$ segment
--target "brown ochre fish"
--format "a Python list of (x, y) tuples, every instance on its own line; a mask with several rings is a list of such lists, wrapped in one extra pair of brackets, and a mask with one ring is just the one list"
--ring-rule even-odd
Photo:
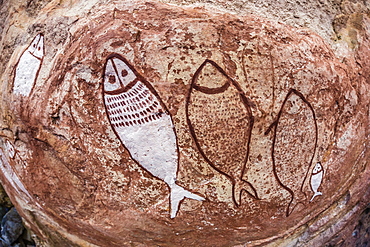
[(307, 196), (304, 190), (304, 186), (309, 174), (311, 165), (313, 161), (317, 145), (318, 133), (318, 129), (314, 109), (302, 93), (295, 89), (290, 89), (286, 95), (276, 119), (266, 132), (266, 136), (271, 130), (273, 133), (272, 154), (273, 168), (274, 175), (280, 186), (290, 193), (290, 197), (286, 211), (286, 217), (291, 214), (299, 203), (305, 204)]
[(200, 66), (193, 76), (186, 103), (186, 116), (188, 125), (192, 136), (199, 151), (207, 163), (217, 171), (228, 178), (232, 185), (232, 199), (235, 205), (239, 206), (241, 203), (242, 192), (244, 191), (252, 197), (258, 199), (257, 192), (250, 182), (243, 179), (246, 169), (246, 165), (249, 153), (249, 148), (252, 129), (254, 121), (251, 110), (251, 102), (245, 95), (238, 83), (229, 77), (223, 69), (213, 61), (206, 59)]

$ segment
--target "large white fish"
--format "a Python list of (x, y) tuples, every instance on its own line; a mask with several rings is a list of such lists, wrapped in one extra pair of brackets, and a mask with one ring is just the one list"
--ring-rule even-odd
[(25, 96), (29, 96), (35, 84), (41, 65), (44, 55), (44, 39), (42, 34), (38, 34), (33, 40), (29, 47), (25, 50), (20, 58), (16, 67), (13, 88), (13, 94), (19, 94)]
[(311, 199), (310, 202), (317, 196), (322, 195), (322, 192), (319, 192), (318, 189), (320, 187), (323, 177), (323, 172), (324, 174), (323, 168), (320, 162), (318, 162), (315, 166), (312, 172), (311, 179), (311, 188), (314, 193), (314, 194)]
[(273, 172), (276, 179), (281, 187), (288, 191), (291, 197), (286, 210), (287, 217), (294, 211), (298, 204), (304, 204), (307, 199), (307, 196), (303, 189), (304, 185), (308, 178), (310, 172), (310, 168), (316, 151), (318, 136), (318, 129), (314, 109), (303, 94), (295, 89), (290, 89), (287, 94), (283, 102), (280, 110), (274, 123), (268, 129), (265, 134), (267, 134), (274, 128), (273, 135), (272, 158)]
[(15, 157), (16, 151), (14, 147), (8, 139), (5, 142), (5, 147), (8, 154), (10, 158), (14, 159)]
[(154, 176), (164, 181), (169, 186), (170, 190), (171, 219), (176, 216), (179, 206), (180, 201), (186, 197), (197, 200), (203, 200), (205, 199), (186, 190), (182, 187), (176, 184), (176, 177), (178, 166), (178, 156), (177, 141), (174, 126), (170, 115), (154, 89), (123, 57), (117, 54), (112, 54), (107, 59), (105, 66), (103, 82), (104, 100), (106, 110), (111, 126), (122, 143), (128, 150), (131, 156), (137, 163)]

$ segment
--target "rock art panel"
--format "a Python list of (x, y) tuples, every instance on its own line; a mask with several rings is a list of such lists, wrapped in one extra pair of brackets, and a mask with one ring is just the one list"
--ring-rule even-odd
[(245, 190), (251, 197), (259, 199), (255, 189), (251, 183), (243, 179), (244, 174), (248, 157), (251, 134), (254, 121), (250, 107), (251, 103), (249, 99), (243, 93), (238, 83), (232, 80), (221, 67), (211, 60), (206, 60), (198, 69), (194, 75), (187, 98), (186, 105), (186, 115), (191, 134), (199, 151), (208, 164), (220, 173), (227, 177), (232, 182), (232, 200), (238, 207), (241, 203), (241, 193)]
[(15, 70), (15, 74), (13, 88), (13, 93), (24, 96), (29, 96), (35, 84), (38, 75), (40, 70), (44, 55), (44, 38), (43, 34), (38, 34), (33, 40), (26, 50), (24, 51), (19, 60)]
[(317, 145), (318, 133), (318, 129), (314, 110), (312, 106), (300, 92), (294, 89), (290, 89), (284, 100), (276, 120), (265, 133), (268, 134), (273, 127), (274, 129), (274, 135), (272, 145), (272, 157), (274, 174), (280, 185), (291, 194), (291, 199), (286, 210), (286, 215), (289, 216), (297, 205), (299, 203), (304, 203), (307, 196), (303, 189), (306, 180), (309, 174), (311, 165), (314, 158)]
[[(19, 203), (29, 221), (42, 220), (33, 228), (51, 224), (73, 241), (77, 238), (99, 246), (228, 246), (273, 244), (306, 228), (309, 238), (328, 226), (321, 219), (336, 207), (338, 200), (350, 192), (347, 208), (362, 194), (353, 185), (356, 181), (368, 184), (365, 172), (370, 155), (368, 148), (368, 74), (365, 69), (369, 60), (338, 59), (330, 46), (318, 34), (254, 16), (240, 16), (230, 13), (221, 14), (210, 9), (180, 7), (152, 1), (134, 0), (104, 3), (81, 2), (84, 11), (71, 5), (66, 18), (60, 18), (60, 7), (51, 3), (35, 17), (35, 23), (14, 29), (9, 37), (5, 27), (4, 44), (15, 44), (26, 33), (33, 37), (42, 32), (39, 41), (52, 40), (55, 33), (64, 30), (65, 38), (46, 47), (37, 81), (37, 90), (19, 90), (13, 85), (15, 65), (21, 68), (18, 48), (6, 50), (10, 62), (0, 65), (1, 79), (0, 135), (4, 141), (0, 142), (2, 167), (0, 179), (10, 187), (16, 187), (10, 193)], [(27, 202), (18, 191), (27, 191), (33, 197)], [(361, 55), (368, 50), (359, 44)]]
[(129, 151), (133, 159), (141, 166), (155, 177), (159, 178), (170, 187), (171, 218), (175, 218), (180, 203), (185, 197), (197, 200), (205, 200), (200, 196), (196, 195), (176, 184), (176, 177), (178, 166), (178, 153), (176, 136), (171, 117), (168, 111), (153, 87), (141, 76), (137, 72), (123, 57), (117, 54), (109, 55), (106, 62), (103, 82), (104, 98), (106, 109), (111, 125), (120, 141)]

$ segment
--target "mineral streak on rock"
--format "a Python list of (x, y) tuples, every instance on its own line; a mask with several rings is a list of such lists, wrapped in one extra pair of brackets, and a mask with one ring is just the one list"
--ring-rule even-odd
[(176, 184), (176, 177), (178, 165), (178, 153), (176, 136), (171, 117), (162, 102), (157, 93), (147, 81), (140, 75), (136, 71), (123, 57), (117, 54), (113, 54), (108, 56), (104, 71), (103, 82), (103, 86), (104, 102), (110, 123), (117, 136), (125, 147), (129, 150), (131, 157), (142, 167), (155, 177), (164, 181), (170, 187), (170, 196), (171, 218), (175, 217), (179, 208), (179, 204), (184, 198), (188, 198), (202, 201), (204, 198), (194, 194), (180, 186)]
[[(279, 18), (271, 20), (253, 15), (236, 14), (221, 7), (221, 1), (212, 5), (217, 8), (172, 5), (151, 1), (125, 1), (111, 2), (72, 0), (33, 5), (38, 14), (31, 15), (26, 10), (27, 4), (11, 0), (6, 15), (1, 41), (0, 143), (3, 167), (0, 179), (19, 213), (40, 236), (55, 246), (123, 246), (132, 245), (220, 246), (277, 244), (292, 241), (314, 246), (322, 244), (338, 232), (363, 209), (368, 194), (363, 192), (369, 185), (369, 113), (370, 69), (369, 20), (366, 14), (349, 4), (343, 5), (343, 18), (337, 16), (335, 23), (335, 40), (322, 35), (322, 29), (303, 29), (283, 24)], [(107, 115), (102, 81), (107, 58), (112, 54), (120, 54), (153, 89), (157, 100), (149, 98), (150, 94), (128, 95), (124, 102), (136, 99), (143, 111), (125, 108), (120, 100), (114, 100), (110, 109), (114, 115)], [(160, 133), (176, 133), (170, 145), (163, 145), (162, 150), (172, 150), (169, 158), (153, 155), (142, 158), (123, 138), (133, 138), (137, 150), (148, 147), (145, 134), (138, 140), (126, 130), (120, 137), (114, 130), (124, 123), (146, 133), (141, 123), (160, 108), (170, 124), (164, 125)], [(18, 62), (31, 41), (40, 33), (44, 35), (45, 47), (43, 61), (29, 96), (12, 93)], [(204, 197), (204, 201), (184, 199), (172, 220), (168, 184), (175, 184)], [(192, 85), (196, 78), (199, 85), (209, 88), (222, 86), (223, 93), (205, 94), (203, 88)], [(313, 171), (319, 162), (325, 171), (322, 177)], [(172, 162), (171, 170), (162, 171), (164, 161)], [(144, 112), (147, 104), (153, 104), (151, 110)], [(224, 4), (233, 7), (240, 0)], [(156, 141), (156, 149), (165, 142)], [(146, 162), (158, 165), (154, 170)], [(200, 76), (211, 80), (200, 81)]]

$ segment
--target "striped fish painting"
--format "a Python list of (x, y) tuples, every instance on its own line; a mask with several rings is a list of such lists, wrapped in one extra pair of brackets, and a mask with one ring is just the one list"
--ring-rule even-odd
[(201, 201), (203, 198), (191, 192), (176, 184), (176, 178), (178, 167), (178, 159), (179, 159), (176, 134), (172, 119), (167, 109), (154, 89), (129, 63), (127, 60), (118, 54), (113, 54), (107, 57), (104, 71), (103, 80), (103, 88), (104, 102), (107, 115), (114, 132), (129, 152), (132, 158), (143, 168), (155, 177), (165, 182), (168, 186), (170, 190), (170, 206), (171, 210), (170, 217), (172, 218), (176, 217), (180, 203), (185, 197)]

